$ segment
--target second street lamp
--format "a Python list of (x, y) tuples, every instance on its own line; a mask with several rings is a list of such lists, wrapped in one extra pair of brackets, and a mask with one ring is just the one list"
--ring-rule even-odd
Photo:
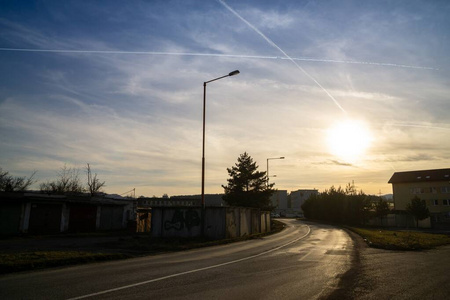
[(267, 171), (266, 176), (267, 174), (267, 186), (269, 186), (269, 160), (280, 159), (285, 159), (285, 157), (277, 157), (275, 158), (267, 158)]
[(205, 125), (206, 103), (206, 84), (223, 78), (236, 75), (240, 73), (239, 70), (235, 70), (226, 75), (207, 81), (203, 83), (203, 88), (204, 86), (203, 93), (203, 133), (202, 154), (202, 172), (201, 193), (201, 199), (202, 207), (204, 210), (205, 206), (205, 195), (204, 191), (205, 177)]

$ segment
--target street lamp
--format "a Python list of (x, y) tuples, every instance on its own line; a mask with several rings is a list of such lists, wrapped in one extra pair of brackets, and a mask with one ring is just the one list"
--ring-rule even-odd
[(280, 159), (285, 159), (285, 157), (278, 157), (274, 158), (267, 158), (267, 188), (269, 185), (269, 160)]
[(201, 190), (201, 194), (202, 208), (205, 208), (205, 196), (204, 192), (205, 174), (205, 124), (206, 102), (206, 84), (223, 78), (236, 75), (240, 73), (239, 70), (235, 70), (224, 76), (219, 77), (205, 82), (203, 84), (204, 89), (203, 90), (203, 134), (202, 155), (202, 177)]

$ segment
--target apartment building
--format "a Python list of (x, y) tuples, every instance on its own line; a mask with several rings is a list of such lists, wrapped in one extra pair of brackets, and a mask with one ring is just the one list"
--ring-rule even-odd
[(446, 169), (440, 169), (400, 172), (394, 173), (388, 182), (392, 184), (393, 190), (394, 207), (396, 211), (406, 211), (407, 206), (416, 195), (419, 199), (425, 200), (431, 215), (430, 222), (430, 227), (445, 227), (450, 226), (450, 168)]

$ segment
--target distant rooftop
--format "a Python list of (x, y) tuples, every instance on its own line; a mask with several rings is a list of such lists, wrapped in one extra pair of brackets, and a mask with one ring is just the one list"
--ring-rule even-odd
[(450, 169), (449, 168), (445, 169), (423, 170), (418, 171), (396, 172), (394, 173), (388, 183), (399, 183), (418, 182), (422, 182), (445, 181), (450, 181)]

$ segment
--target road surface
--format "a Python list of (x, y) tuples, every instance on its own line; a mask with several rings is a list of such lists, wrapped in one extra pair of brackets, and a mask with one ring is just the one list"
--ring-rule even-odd
[(0, 277), (0, 299), (320, 299), (324, 299), (331, 295), (337, 295), (344, 287), (339, 284), (340, 278), (350, 270), (355, 257), (354, 242), (344, 230), (327, 225), (303, 223), (293, 219), (284, 219), (287, 225), (286, 229), (280, 233), (259, 239), (219, 246), (124, 260), (10, 275)]

